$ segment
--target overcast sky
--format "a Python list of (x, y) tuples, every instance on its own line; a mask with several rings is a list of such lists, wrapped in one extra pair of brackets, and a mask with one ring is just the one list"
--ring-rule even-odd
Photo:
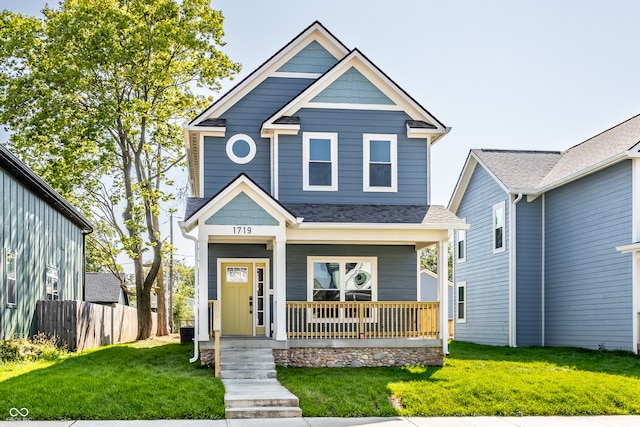
[[(349, 48), (358, 48), (391, 78), (442, 122), (453, 131), (436, 144), (433, 150), (432, 197), (435, 204), (447, 204), (470, 148), (495, 148), (563, 150), (640, 113), (640, 24), (640, 2), (611, 0), (461, 1), (297, 0), (215, 0), (211, 3), (225, 15), (226, 54), (243, 65), (242, 73), (223, 87), (227, 90), (252, 71), (314, 21), (318, 20)], [(41, 0), (0, 0), (0, 8), (36, 15), (46, 2)]]

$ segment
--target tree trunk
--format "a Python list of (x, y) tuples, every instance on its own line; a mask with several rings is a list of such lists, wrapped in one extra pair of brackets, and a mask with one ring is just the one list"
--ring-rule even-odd
[(166, 305), (165, 292), (164, 278), (163, 271), (163, 266), (161, 263), (160, 265), (156, 279), (157, 308), (157, 329), (156, 336), (164, 336), (168, 335), (168, 326)]
[(145, 287), (143, 266), (140, 258), (135, 260), (134, 261), (135, 273), (136, 291), (138, 330), (138, 340), (149, 339), (152, 335), (151, 299), (150, 296), (151, 287)]

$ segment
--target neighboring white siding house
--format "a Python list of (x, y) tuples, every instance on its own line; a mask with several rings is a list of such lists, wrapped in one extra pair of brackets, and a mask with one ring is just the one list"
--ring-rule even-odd
[[(463, 284), (464, 292), (456, 295), (456, 307), (464, 308), (463, 316), (456, 315), (456, 338), (480, 343), (517, 346), (548, 345), (638, 351), (638, 328), (640, 305), (640, 281), (637, 255), (640, 250), (640, 155), (640, 116), (636, 116), (563, 152), (496, 150), (485, 149), (471, 150), (449, 205), (452, 212), (466, 220), (470, 227), (464, 234), (456, 233), (454, 282)], [(496, 227), (495, 206), (505, 202), (504, 232), (505, 248), (502, 253), (495, 250)]]

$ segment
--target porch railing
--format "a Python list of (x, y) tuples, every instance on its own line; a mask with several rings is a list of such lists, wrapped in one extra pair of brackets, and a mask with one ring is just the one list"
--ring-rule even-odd
[(439, 302), (287, 302), (287, 335), (289, 339), (341, 339), (424, 338), (438, 338), (439, 334), (438, 315)]

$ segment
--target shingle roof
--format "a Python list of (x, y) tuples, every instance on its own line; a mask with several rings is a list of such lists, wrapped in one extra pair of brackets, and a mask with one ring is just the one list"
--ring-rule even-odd
[(508, 189), (532, 189), (536, 187), (560, 160), (562, 153), (551, 151), (529, 151), (507, 150), (475, 149), (471, 151), (495, 176)]
[(550, 186), (554, 186), (559, 184), (579, 173), (621, 155), (630, 150), (640, 142), (640, 114), (609, 129), (581, 143), (562, 152), (476, 149), (470, 151), (481, 161), (508, 190), (520, 190), (543, 191)]
[(640, 142), (640, 115), (638, 115), (609, 129), (563, 152), (562, 157), (546, 177), (540, 182), (541, 187), (551, 185), (581, 171), (608, 159), (631, 149)]
[(119, 302), (119, 298), (121, 291), (119, 280), (111, 273), (103, 273), (89, 272), (85, 274), (85, 301), (99, 303), (115, 303)]
[[(331, 204), (309, 203), (282, 203), (283, 207), (297, 217), (304, 218), (304, 223), (373, 223), (406, 224), (463, 224), (465, 223), (443, 206), (435, 205), (430, 206), (412, 205), (385, 205), (363, 204)], [(189, 218), (205, 205), (212, 198), (188, 198), (185, 211), (185, 218)]]

